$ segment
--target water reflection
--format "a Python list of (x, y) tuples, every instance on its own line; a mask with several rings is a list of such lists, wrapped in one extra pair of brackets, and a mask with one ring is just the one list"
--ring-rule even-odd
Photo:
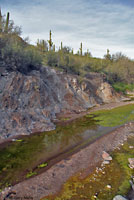
[[(40, 163), (44, 162), (48, 162), (53, 158), (55, 158), (62, 154), (75, 151), (87, 145), (95, 139), (105, 134), (114, 129), (115, 128), (104, 127), (97, 125), (93, 117), (86, 117), (86, 116), (76, 120), (72, 122), (63, 126), (57, 126), (56, 130), (51, 131), (37, 134), (31, 136), (23, 137), (21, 141), (16, 141), (8, 144), (4, 149), (0, 148), (0, 181), (1, 179), (0, 186), (1, 188), (5, 186), (10, 183), (12, 184), (18, 182), (26, 177), (26, 173), (36, 168)], [(14, 174), (14, 176), (11, 175)]]

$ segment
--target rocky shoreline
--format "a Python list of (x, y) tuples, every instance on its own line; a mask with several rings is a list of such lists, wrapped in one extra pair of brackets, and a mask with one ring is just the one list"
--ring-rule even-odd
[(6, 200), (10, 198), (8, 198), (8, 194), (15, 192), (13, 195), (15, 199), (20, 197), (20, 198), (24, 199), (24, 197), (31, 197), (31, 199), (38, 200), (44, 197), (49, 195), (54, 194), (60, 190), (62, 186), (67, 180), (68, 178), (81, 171), (81, 176), (84, 177), (91, 173), (94, 168), (101, 162), (102, 162), (102, 155), (103, 151), (109, 152), (114, 150), (115, 149), (127, 140), (127, 137), (132, 136), (134, 136), (134, 123), (129, 123), (124, 125), (112, 132), (102, 137), (90, 145), (71, 156), (59, 162), (53, 166), (45, 172), (37, 176), (13, 186), (14, 187), (7, 188), (0, 194), (0, 198), (3, 200), (5, 198)]

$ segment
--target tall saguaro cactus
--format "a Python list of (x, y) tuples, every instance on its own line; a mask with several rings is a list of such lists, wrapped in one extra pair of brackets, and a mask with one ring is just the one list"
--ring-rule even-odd
[(0, 33), (2, 33), (2, 18), (1, 7), (0, 10)]
[(55, 43), (53, 46), (53, 50), (55, 53)]
[(111, 60), (111, 57), (109, 49), (107, 49), (107, 54), (105, 56), (106, 59)]
[(74, 54), (74, 52), (73, 47), (71, 53)]
[(9, 17), (10, 15), (8, 11), (6, 20), (5, 31), (3, 32), (8, 33), (9, 20)]
[(61, 51), (63, 48), (63, 43), (61, 41)]
[(37, 43), (37, 47), (41, 52), (45, 52), (48, 51), (47, 44), (45, 40), (39, 40), (38, 38), (36, 45)]
[(83, 52), (82, 46), (82, 42), (81, 42), (79, 50), (80, 50), (80, 53), (81, 57), (83, 53), (82, 50)]
[(107, 55), (111, 54), (110, 53), (109, 49), (107, 49)]
[(48, 44), (49, 42), (49, 51), (53, 50), (52, 49), (53, 44), (52, 39), (52, 33), (50, 29)]

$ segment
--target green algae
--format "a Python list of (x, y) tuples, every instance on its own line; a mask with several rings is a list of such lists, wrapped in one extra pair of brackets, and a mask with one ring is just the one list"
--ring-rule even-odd
[(29, 178), (37, 174), (36, 172), (30, 171), (26, 176), (26, 178)]
[(86, 116), (90, 117), (93, 116), (94, 116), (94, 119), (98, 121), (97, 124), (98, 124), (105, 127), (111, 127), (125, 124), (126, 123), (132, 121), (134, 121), (134, 105), (133, 104), (129, 105), (123, 106), (109, 110), (105, 110), (97, 111)]
[(71, 119), (68, 117), (65, 118), (63, 117), (59, 119), (62, 121), (67, 121)]
[(39, 165), (38, 164), (38, 168), (43, 168), (48, 166), (48, 163), (43, 163)]
[(17, 140), (15, 141), (17, 142), (22, 142), (24, 140), (19, 139)]
[(80, 178), (80, 174), (78, 174), (72, 177), (64, 184), (63, 188), (59, 194), (55, 196), (51, 196), (47, 197), (48, 199), (49, 200), (96, 200), (94, 199), (103, 200), (112, 200), (114, 196), (118, 194), (123, 195), (127, 194), (128, 190), (130, 189), (130, 185), (129, 180), (131, 180), (131, 176), (134, 175), (134, 170), (130, 169), (128, 166), (128, 158), (134, 157), (134, 148), (130, 150), (129, 146), (134, 144), (134, 137), (129, 139), (128, 140), (125, 145), (122, 146), (120, 150), (116, 150), (113, 152), (111, 154), (113, 158), (109, 165), (105, 165), (105, 167), (100, 166), (91, 174), (84, 179)]

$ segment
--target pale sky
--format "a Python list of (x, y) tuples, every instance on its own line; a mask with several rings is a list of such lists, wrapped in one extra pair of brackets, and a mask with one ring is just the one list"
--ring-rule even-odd
[(109, 49), (111, 54), (115, 53), (120, 51), (134, 60), (134, 0), (35, 0), (31, 1), (21, 0), (0, 0), (0, 6), (4, 15), (9, 11), (11, 15), (11, 19), (13, 19), (16, 25), (22, 26), (22, 37), (26, 37), (29, 36), (31, 44), (35, 44), (38, 38), (48, 40), (49, 36), (49, 30), (52, 29), (52, 39), (58, 49), (62, 40), (64, 46), (69, 46), (74, 49), (75, 53), (79, 49), (81, 41), (83, 44), (83, 49), (85, 52), (88, 48), (94, 57), (103, 57), (107, 49)]

